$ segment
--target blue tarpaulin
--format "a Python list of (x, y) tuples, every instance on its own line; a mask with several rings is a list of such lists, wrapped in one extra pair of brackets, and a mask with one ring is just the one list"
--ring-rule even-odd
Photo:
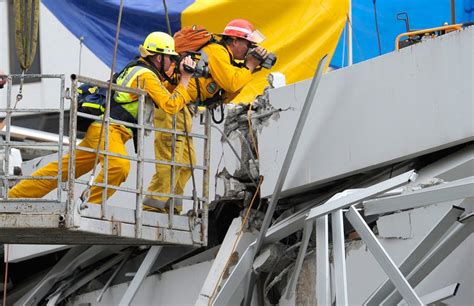
[[(83, 37), (85, 45), (100, 59), (110, 67), (111, 66), (119, 8), (119, 0), (42, 0), (43, 4), (54, 14), (63, 25), (77, 37)], [(165, 16), (165, 12), (162, 1), (126, 0), (124, 4), (117, 57), (117, 69), (123, 68), (137, 53), (137, 47), (150, 32), (157, 31), (168, 32)], [(193, 2), (193, 0), (169, 0), (168, 11), (171, 28), (174, 33), (181, 28), (181, 12)]]

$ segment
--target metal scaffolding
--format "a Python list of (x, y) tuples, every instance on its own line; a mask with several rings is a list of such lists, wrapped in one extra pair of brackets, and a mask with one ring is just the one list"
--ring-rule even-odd
[[(144, 120), (147, 111), (153, 110), (152, 102), (147, 99), (145, 91), (112, 84), (112, 89), (137, 95), (139, 103), (138, 120), (136, 124), (111, 118), (108, 111), (101, 117), (79, 112), (77, 88), (81, 82), (107, 89), (109, 83), (82, 76), (71, 75), (71, 95), (66, 92), (64, 75), (9, 75), (7, 83), (7, 105), (0, 112), (6, 113), (5, 120), (6, 126), (4, 135), (5, 139), (0, 145), (0, 150), (5, 150), (4, 172), (0, 177), (3, 184), (0, 205), (0, 241), (4, 243), (61, 244), (176, 244), (201, 246), (207, 244), (208, 192), (209, 185), (210, 125), (209, 114), (205, 113), (204, 134), (176, 130), (176, 125), (170, 130), (154, 127)], [(68, 151), (69, 157), (67, 180), (62, 181), (62, 170), (59, 166), (58, 174), (50, 177), (42, 177), (9, 173), (9, 155), (11, 148), (22, 147), (23, 142), (11, 141), (11, 116), (16, 113), (44, 113), (48, 112), (59, 112), (58, 143), (28, 143), (30, 147), (40, 148), (57, 146), (57, 161), (60, 165), (65, 150), (63, 146), (64, 140), (68, 135), (69, 141)], [(135, 187), (116, 186), (109, 184), (105, 170), (103, 183), (97, 183), (79, 178), (75, 179), (75, 157), (77, 151), (87, 151), (103, 156), (103, 167), (108, 170), (108, 160), (110, 156), (128, 160), (137, 166)], [(157, 131), (171, 134), (175, 139), (177, 135), (203, 140), (203, 161), (196, 165), (179, 163), (174, 158), (170, 161), (146, 158), (144, 146), (145, 134), (150, 131)], [(170, 182), (171, 194), (149, 192), (145, 190), (144, 166), (157, 164), (169, 165), (173, 174), (176, 167), (186, 167), (202, 172), (203, 189), (198, 195), (182, 195), (174, 194), (174, 181)], [(60, 80), (60, 100), (58, 108), (48, 109), (17, 108), (12, 106), (12, 79), (20, 77), (31, 78), (55, 78)], [(8, 199), (8, 191), (12, 181), (21, 179), (46, 180), (57, 180), (58, 186), (55, 199)], [(108, 130), (111, 124), (120, 125), (137, 130), (136, 154), (117, 154), (109, 151)], [(78, 146), (77, 141), (77, 117), (92, 119), (104, 125), (103, 149), (94, 149)], [(159, 213), (142, 210), (144, 196), (155, 196), (170, 197), (172, 204), (168, 213)], [(120, 193), (135, 194), (135, 206), (125, 208), (109, 205), (112, 201), (107, 199), (107, 189), (113, 189)], [(79, 199), (80, 189), (94, 186), (103, 188), (102, 205), (88, 205)], [(185, 215), (175, 215), (173, 209), (175, 198), (193, 202), (192, 209)], [(70, 110), (69, 135), (64, 134), (64, 114), (66, 97), (70, 99)], [(175, 141), (171, 150), (175, 152)]]

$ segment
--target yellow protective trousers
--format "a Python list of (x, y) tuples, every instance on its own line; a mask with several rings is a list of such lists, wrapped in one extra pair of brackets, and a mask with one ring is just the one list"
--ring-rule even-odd
[[(148, 187), (148, 192), (171, 193), (171, 175), (172, 169), (170, 165), (155, 164), (156, 171)], [(155, 160), (172, 161), (172, 134), (160, 132), (155, 132), (155, 138), (154, 142), (155, 156)], [(189, 141), (190, 151), (188, 149), (187, 141), (185, 136), (178, 135), (176, 138), (175, 149), (175, 161), (179, 163), (190, 164), (190, 155), (194, 166), (196, 163), (195, 152), (192, 138), (188, 137)], [(175, 167), (174, 194), (179, 195), (183, 195), (185, 187), (191, 175), (191, 168), (187, 167)], [(154, 125), (161, 128), (172, 129), (171, 122), (173, 116), (158, 110), (155, 113)], [(163, 197), (153, 196), (152, 198), (162, 201), (166, 201), (169, 197)], [(186, 111), (187, 121), (189, 127), (192, 119), (188, 111)], [(183, 116), (183, 111), (177, 115)], [(180, 124), (183, 126), (184, 122)], [(180, 121), (178, 116), (178, 121)]]
[[(25, 179), (13, 187), (7, 195), (11, 198), (41, 198), (57, 187), (57, 180), (31, 180)], [(125, 181), (129, 173), (130, 167), (130, 161), (119, 157), (108, 156), (108, 184), (118, 186)], [(117, 125), (110, 125), (108, 135), (108, 151), (124, 155), (127, 155), (125, 144), (132, 136), (125, 127)], [(75, 172), (75, 178), (80, 177), (93, 169), (96, 154), (91, 152), (87, 152), (77, 149), (76, 153)], [(96, 149), (99, 141), (101, 126), (99, 123), (92, 123), (89, 127), (84, 138), (78, 146)], [(55, 161), (34, 172), (31, 176), (56, 176), (58, 173), (58, 162)], [(88, 202), (100, 204), (102, 201), (102, 187), (91, 187), (90, 197)], [(62, 181), (67, 180), (68, 168), (68, 160), (69, 156), (68, 154), (63, 157), (61, 162), (62, 172)], [(103, 183), (103, 178), (104, 172), (103, 165), (104, 159), (103, 155), (99, 155), (99, 160), (102, 167), (100, 172), (95, 180), (96, 183)], [(115, 190), (111, 189), (107, 189), (107, 199), (114, 194)], [(104, 137), (103, 135), (100, 149), (104, 150)]]

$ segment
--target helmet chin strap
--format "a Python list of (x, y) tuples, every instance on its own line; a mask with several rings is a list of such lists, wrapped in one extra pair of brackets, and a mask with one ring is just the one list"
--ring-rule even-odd
[[(155, 55), (148, 57), (145, 58), (145, 60), (159, 72), (161, 73), (159, 74), (164, 74), (164, 59), (162, 54), (155, 54)], [(157, 66), (156, 64), (156, 60), (154, 57), (157, 57), (160, 56), (160, 62)], [(153, 60), (152, 58), (153, 57)]]
[(162, 54), (160, 54), (161, 59), (160, 62), (160, 66), (159, 70), (163, 75), (167, 75), (166, 74), (164, 67), (165, 65), (164, 61), (165, 63), (164, 55)]
[(148, 62), (156, 68), (160, 74), (162, 78), (163, 78), (171, 84), (172, 84), (176, 85), (176, 81), (175, 83), (166, 73), (165, 68), (165, 63), (164, 54), (158, 54), (160, 57), (160, 62), (159, 67), (156, 67), (153, 61), (152, 61), (148, 59)]

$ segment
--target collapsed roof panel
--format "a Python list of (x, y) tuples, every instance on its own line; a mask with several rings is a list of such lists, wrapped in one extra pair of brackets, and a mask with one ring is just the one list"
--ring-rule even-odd
[[(317, 184), (372, 168), (418, 156), (474, 140), (473, 112), (472, 67), (472, 51), (474, 32), (472, 27), (459, 32), (455, 32), (348, 68), (331, 72), (324, 75), (314, 101), (299, 144), (297, 148), (283, 189), (287, 195), (301, 191)], [(270, 101), (275, 108), (288, 109), (280, 113), (280, 118), (262, 131), (259, 137), (261, 172), (265, 177), (261, 195), (267, 196), (272, 193), (311, 80), (302, 82), (270, 91)]]

